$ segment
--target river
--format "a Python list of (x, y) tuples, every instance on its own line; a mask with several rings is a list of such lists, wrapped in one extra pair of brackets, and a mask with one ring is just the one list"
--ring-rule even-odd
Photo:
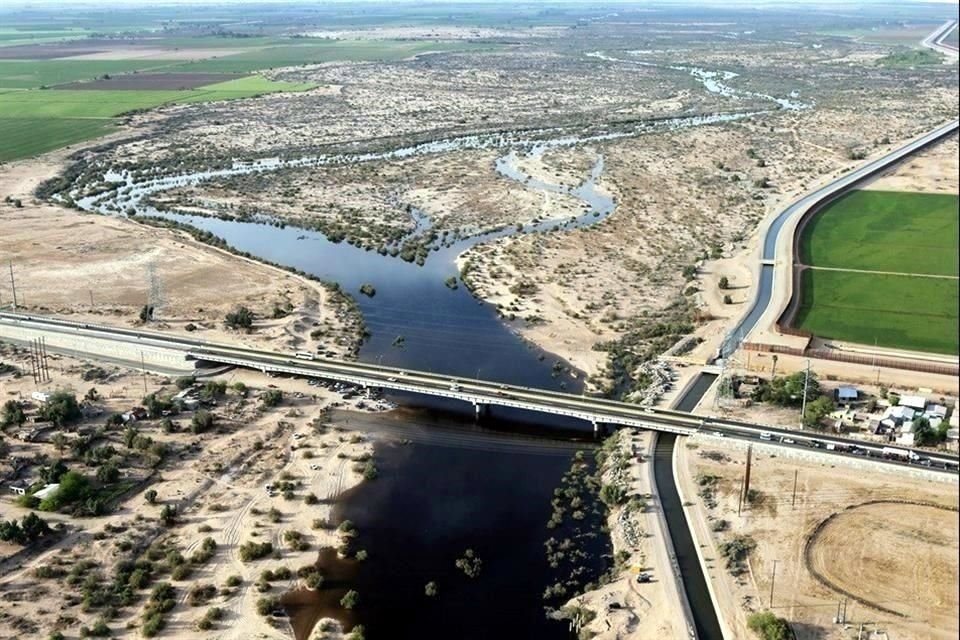
[[(81, 209), (110, 213), (135, 211), (137, 215), (167, 218), (212, 232), (236, 250), (337, 283), (355, 296), (371, 334), (359, 353), (360, 360), (576, 393), (582, 391), (582, 380), (552, 355), (524, 341), (501, 321), (494, 307), (474, 299), (464, 287), (450, 289), (444, 280), (457, 275), (456, 256), (478, 243), (517, 233), (538, 233), (593, 224), (614, 213), (615, 202), (596, 186), (605, 165), (601, 154), (580, 185), (571, 188), (531, 178), (518, 167), (521, 156), (671, 128), (705, 125), (748, 117), (757, 112), (685, 117), (642, 124), (625, 131), (528, 139), (516, 134), (469, 136), (376, 153), (236, 162), (230, 167), (187, 174), (134, 178), (131, 174), (106, 172), (115, 189), (96, 196), (74, 198)], [(357, 523), (360, 543), (370, 558), (359, 567), (325, 554), (320, 558), (334, 588), (324, 589), (320, 598), (302, 593), (290, 608), (303, 636), (311, 621), (326, 613), (366, 626), (369, 638), (569, 638), (567, 626), (546, 619), (540, 594), (553, 578), (545, 561), (544, 548), (553, 492), (570, 463), (573, 448), (557, 442), (538, 451), (494, 444), (535, 417), (502, 408), (484, 418), (487, 429), (479, 436), (463, 423), (452, 428), (469, 438), (425, 439), (403, 446), (396, 437), (377, 437), (374, 449), (380, 476), (341, 497), (334, 514)], [(220, 176), (349, 162), (364, 162), (475, 148), (503, 148), (494, 168), (502, 175), (539, 191), (571, 193), (586, 205), (580, 217), (490, 231), (445, 244), (437, 243), (422, 266), (348, 244), (331, 242), (319, 232), (275, 225), (157, 211), (143, 201), (150, 194)], [(451, 428), (443, 425), (425, 426), (437, 412), (469, 410), (453, 401), (398, 398), (404, 406), (419, 405), (433, 410), (407, 416), (409, 433)], [(454, 565), (455, 556), (467, 548), (474, 548), (485, 562), (478, 579), (466, 579)], [(595, 536), (584, 543), (591, 556), (588, 575), (594, 577), (605, 568), (601, 557), (610, 543), (606, 536)], [(537, 424), (565, 428), (568, 439), (588, 436), (586, 425), (536, 416)], [(349, 618), (334, 600), (349, 586), (361, 591), (361, 604)], [(423, 585), (432, 579), (439, 583), (440, 598), (424, 598)], [(362, 283), (374, 284), (376, 296), (356, 295)], [(429, 229), (429, 221), (419, 221), (417, 234)]]

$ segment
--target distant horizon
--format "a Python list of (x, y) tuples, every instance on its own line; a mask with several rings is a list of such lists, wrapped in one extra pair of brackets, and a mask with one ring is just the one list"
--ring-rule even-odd
[[(615, 5), (633, 6), (639, 8), (645, 6), (709, 5), (735, 8), (748, 6), (765, 7), (780, 7), (793, 5), (807, 8), (843, 5), (848, 6), (865, 5), (879, 6), (890, 5), (901, 6), (905, 4), (928, 5), (953, 4), (960, 13), (956, 0), (815, 0), (811, 3), (800, 0), (664, 0), (660, 1), (626, 0), (603, 0), (597, 3), (586, 0), (523, 0), (519, 3), (508, 0), (402, 0), (326, 0), (318, 8), (333, 5), (414, 5), (418, 6), (483, 5), (508, 5), (513, 7), (536, 5), (554, 6), (561, 5), (596, 7)], [(0, 8), (0, 13), (10, 9), (25, 10), (65, 6), (99, 8), (114, 8), (119, 5), (160, 7), (169, 6), (185, 6), (228, 7), (242, 5), (309, 5), (318, 6), (314, 0), (69, 0), (14, 0)]]

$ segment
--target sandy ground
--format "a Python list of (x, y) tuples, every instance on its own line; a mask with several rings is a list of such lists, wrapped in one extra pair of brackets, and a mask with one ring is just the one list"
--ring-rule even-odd
[[(35, 200), (31, 193), (42, 180), (56, 174), (63, 166), (63, 151), (42, 158), (3, 165), (0, 170), (0, 261), (13, 264), (19, 306), (22, 310), (87, 319), (97, 323), (127, 325), (139, 324), (139, 315), (145, 303), (154, 306), (154, 319), (147, 328), (185, 333), (189, 324), (196, 328), (192, 335), (219, 341), (235, 341), (283, 350), (319, 349), (347, 356), (356, 348), (358, 319), (348, 304), (333, 298), (323, 285), (228, 253), (197, 242), (182, 233), (152, 228), (114, 217), (84, 214)], [(256, 330), (245, 335), (227, 331), (222, 322), (226, 313), (240, 305), (248, 306), (256, 315)], [(0, 285), (0, 304), (10, 304), (13, 298), (8, 277)], [(284, 310), (288, 315), (273, 319), (275, 306)], [(23, 209), (4, 199), (8, 197), (22, 200)]]
[[(866, 629), (886, 632), (891, 639), (955, 638), (958, 630), (956, 586), (958, 578), (957, 484), (914, 479), (870, 466), (868, 471), (839, 464), (791, 458), (781, 460), (771, 454), (754, 451), (751, 488), (758, 492), (754, 503), (737, 516), (737, 497), (744, 466), (745, 450), (718, 439), (701, 439), (678, 448), (677, 468), (681, 470), (680, 485), (689, 507), (687, 512), (707, 563), (709, 576), (720, 598), (722, 615), (736, 637), (751, 637), (745, 627), (748, 612), (769, 608), (773, 564), (776, 560), (773, 612), (789, 620), (799, 640), (850, 638), (850, 631), (831, 623), (842, 595), (817, 580), (806, 564), (803, 548), (819, 523), (838, 513), (811, 546), (812, 561), (833, 581), (864, 602), (875, 602), (898, 613), (887, 613), (850, 598), (845, 619), (855, 638), (859, 623), (866, 623)], [(745, 574), (735, 579), (726, 569), (716, 546), (736, 534), (750, 535), (758, 546), (749, 556)], [(708, 476), (716, 477), (712, 508), (696, 484)], [(858, 506), (873, 500), (927, 502), (945, 506), (949, 511), (892, 502), (868, 506)], [(727, 531), (712, 531), (720, 519), (729, 522)], [(792, 503), (794, 477), (797, 481), (796, 504)]]
[[(21, 558), (14, 567), (0, 562), (0, 635), (7, 637), (17, 632), (30, 637), (45, 637), (55, 629), (74, 634), (82, 624), (91, 626), (100, 610), (79, 608), (79, 586), (64, 585), (63, 578), (39, 578), (35, 568), (52, 565), (67, 571), (79, 561), (94, 559), (104, 579), (109, 579), (117, 563), (148, 544), (160, 544), (189, 558), (207, 536), (216, 542), (215, 554), (183, 580), (171, 580), (169, 573), (156, 578), (169, 581), (177, 590), (177, 605), (167, 616), (167, 637), (289, 638), (291, 634), (285, 619), (269, 621), (256, 612), (256, 601), (264, 595), (277, 594), (298, 585), (298, 578), (274, 581), (272, 589), (262, 595), (254, 585), (263, 570), (285, 566), (294, 571), (315, 561), (318, 548), (337, 544), (337, 534), (327, 523), (334, 498), (361, 480), (353, 459), (372, 450), (365, 437), (323, 426), (323, 408), (338, 400), (335, 394), (302, 381), (267, 377), (251, 372), (233, 372), (221, 378), (231, 385), (241, 381), (249, 386), (246, 399), (231, 391), (216, 404), (217, 428), (198, 436), (188, 431), (165, 435), (153, 419), (135, 423), (139, 432), (171, 447), (171, 452), (157, 470), (121, 464), (122, 476), (144, 480), (111, 514), (97, 518), (77, 518), (56, 514), (40, 514), (51, 522), (65, 522), (67, 534), (50, 549)], [(95, 385), (102, 397), (96, 404), (106, 415), (138, 405), (146, 389), (152, 392), (172, 389), (168, 379), (107, 367), (109, 379), (83, 383), (79, 374), (91, 366), (68, 358), (53, 357), (53, 380), (42, 389), (68, 388), (81, 395)], [(55, 458), (59, 456), (49, 441), (24, 442), (8, 437), (11, 452), (0, 468), (8, 482), (14, 472), (7, 461), (42, 454)], [(240, 561), (238, 547), (251, 540), (273, 542), (278, 557), (248, 562)], [(12, 378), (0, 376), (0, 397), (26, 397), (36, 387), (29, 377)], [(142, 602), (120, 609), (110, 624), (115, 635), (139, 624)], [(269, 385), (283, 389), (285, 398), (277, 409), (263, 411), (256, 397)], [(192, 587), (214, 584), (220, 592), (202, 606), (190, 606), (187, 596)], [(284, 478), (298, 484), (292, 499), (268, 494), (264, 486)], [(210, 606), (221, 607), (225, 616), (207, 633), (194, 627)], [(164, 505), (176, 505), (179, 515), (173, 527), (163, 527), (156, 518)], [(27, 513), (5, 491), (2, 501), (4, 518), (19, 517)], [(300, 531), (308, 547), (294, 551), (283, 536), (289, 530)], [(119, 428), (107, 433), (100, 442), (123, 450)], [(147, 489), (157, 490), (157, 504), (148, 504), (143, 497)], [(71, 457), (67, 450), (67, 465), (91, 473)], [(241, 576), (240, 586), (225, 587), (229, 576)], [(25, 367), (18, 357), (7, 354), (1, 359)], [(31, 601), (30, 616), (22, 616), (22, 602)], [(312, 493), (319, 503), (305, 506), (304, 497)], [(189, 425), (189, 413), (175, 418), (180, 425)], [(32, 473), (29, 466), (17, 472), (22, 479)], [(3, 554), (18, 550), (7, 544)]]
[[(624, 551), (629, 554), (624, 570), (615, 580), (601, 588), (571, 600), (567, 605), (579, 605), (597, 612), (597, 618), (587, 627), (597, 640), (653, 640), (682, 639), (687, 637), (683, 610), (680, 604), (677, 588), (661, 537), (662, 533), (657, 521), (658, 502), (652, 496), (650, 461), (653, 443), (651, 432), (635, 432), (626, 429), (619, 432), (619, 447), (638, 452), (630, 469), (630, 495), (642, 496), (648, 504), (647, 509), (632, 514), (622, 507), (613, 509), (608, 519), (614, 554)], [(651, 582), (640, 584), (636, 579), (640, 572), (648, 572), (652, 577)]]
[(867, 183), (862, 188), (867, 189), (909, 191), (936, 193), (960, 193), (960, 160), (958, 160), (958, 138), (956, 134), (949, 138), (902, 163)]

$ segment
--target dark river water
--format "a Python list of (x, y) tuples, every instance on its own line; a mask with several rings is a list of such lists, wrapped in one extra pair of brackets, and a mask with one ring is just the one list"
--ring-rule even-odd
[[(592, 447), (534, 438), (518, 440), (447, 420), (409, 415), (397, 426), (414, 441), (404, 445), (394, 437), (377, 439), (375, 458), (381, 475), (374, 481), (363, 483), (343, 496), (335, 510), (335, 521), (351, 520), (359, 531), (354, 547), (369, 551), (368, 559), (360, 563), (324, 558), (320, 563), (336, 578), (332, 588), (303, 599), (308, 615), (332, 611), (347, 586), (360, 592), (360, 604), (348, 621), (364, 624), (366, 638), (414, 639), (433, 638), (528, 640), (535, 638), (570, 638), (567, 624), (546, 618), (542, 593), (555, 576), (545, 560), (544, 542), (552, 533), (546, 525), (551, 513), (550, 496), (577, 448)], [(588, 543), (594, 575), (603, 570), (609, 550), (607, 540), (599, 536)], [(479, 577), (468, 578), (454, 563), (469, 547), (483, 562)], [(427, 597), (423, 588), (430, 581), (437, 583), (439, 596)]]

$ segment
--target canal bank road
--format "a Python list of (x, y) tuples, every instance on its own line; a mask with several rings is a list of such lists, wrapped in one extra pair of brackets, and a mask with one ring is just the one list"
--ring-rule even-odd
[[(687, 446), (690, 438), (684, 438), (674, 449), (672, 466), (676, 489), (682, 505), (688, 529), (694, 545), (697, 560), (700, 565), (704, 581), (714, 612), (720, 634), (717, 639), (732, 640), (750, 637), (751, 633), (746, 624), (746, 617), (741, 607), (737, 606), (736, 595), (729, 583), (730, 576), (726, 572), (704, 511), (695, 502), (698, 498), (696, 485), (690, 471), (689, 450)], [(712, 569), (707, 563), (708, 556), (713, 560)], [(706, 640), (702, 635), (700, 640)]]

